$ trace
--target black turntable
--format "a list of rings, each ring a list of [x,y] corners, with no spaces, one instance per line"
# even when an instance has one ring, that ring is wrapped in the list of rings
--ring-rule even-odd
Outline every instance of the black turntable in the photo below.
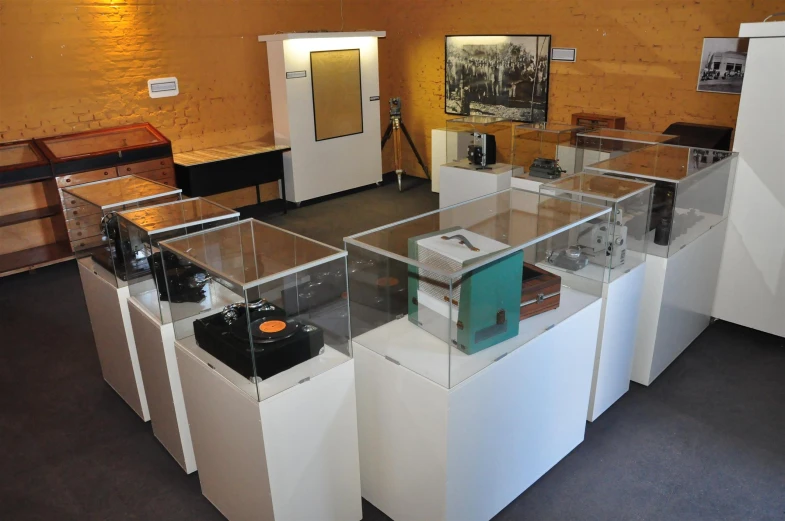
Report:
[[[171,252],[164,250],[162,264],[162,252],[156,252],[146,258],[146,261],[151,268],[156,279],[160,300],[175,303],[191,302],[197,303],[205,299],[206,294],[204,287],[210,279],[206,272],[192,264],[182,262],[178,256]]]
[[[265,379],[287,370],[318,355],[324,344],[323,332],[320,328],[293,318],[287,318],[284,310],[262,299],[246,306],[243,302],[227,305],[222,312],[194,322],[194,331],[197,344],[203,349],[242,375],[248,378],[254,376],[254,363],[256,370],[256,376]]]

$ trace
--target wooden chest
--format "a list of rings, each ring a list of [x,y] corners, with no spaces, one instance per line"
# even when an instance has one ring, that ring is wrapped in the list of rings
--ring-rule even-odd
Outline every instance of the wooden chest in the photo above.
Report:
[[[532,264],[524,263],[523,268],[523,274],[520,316],[521,320],[528,318],[559,307],[560,303],[561,278]]]

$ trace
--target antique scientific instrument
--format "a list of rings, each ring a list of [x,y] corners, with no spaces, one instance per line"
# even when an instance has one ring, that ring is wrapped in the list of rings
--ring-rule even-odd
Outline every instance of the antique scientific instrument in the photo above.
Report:
[[[402,120],[401,106],[402,102],[400,97],[389,98],[390,114],[390,122],[382,138],[381,146],[383,150],[387,141],[392,137],[393,140],[395,172],[397,176],[399,192],[402,190],[402,176],[405,172],[403,168],[402,159],[402,153],[401,132],[404,135],[428,179],[430,179],[430,174],[414,144]]]
[[[523,279],[523,252],[519,251],[485,265],[451,285],[448,277],[409,266],[409,293],[408,312],[409,320],[441,339],[449,338],[451,344],[467,354],[473,354],[518,334],[521,299],[521,287],[509,282]],[[508,245],[461,228],[453,228],[410,238],[408,242],[409,258],[428,261],[430,265],[443,267],[446,272],[457,271],[505,249]],[[446,323],[450,331],[444,331]]]

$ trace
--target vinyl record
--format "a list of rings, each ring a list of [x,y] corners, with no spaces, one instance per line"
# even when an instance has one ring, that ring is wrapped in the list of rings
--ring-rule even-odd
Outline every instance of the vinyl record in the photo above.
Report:
[[[263,318],[255,320],[251,324],[251,332],[254,343],[266,343],[280,340],[291,337],[298,330],[298,324],[295,322],[289,322],[274,318]]]

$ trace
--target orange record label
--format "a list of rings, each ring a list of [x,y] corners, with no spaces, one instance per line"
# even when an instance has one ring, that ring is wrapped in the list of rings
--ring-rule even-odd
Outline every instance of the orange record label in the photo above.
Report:
[[[284,321],[276,320],[270,320],[272,321],[267,321],[260,324],[259,328],[262,332],[267,333],[276,333],[281,331],[286,328],[286,324]]]
[[[382,277],[377,280],[377,286],[382,287],[390,287],[398,284],[398,279],[394,277]]]

